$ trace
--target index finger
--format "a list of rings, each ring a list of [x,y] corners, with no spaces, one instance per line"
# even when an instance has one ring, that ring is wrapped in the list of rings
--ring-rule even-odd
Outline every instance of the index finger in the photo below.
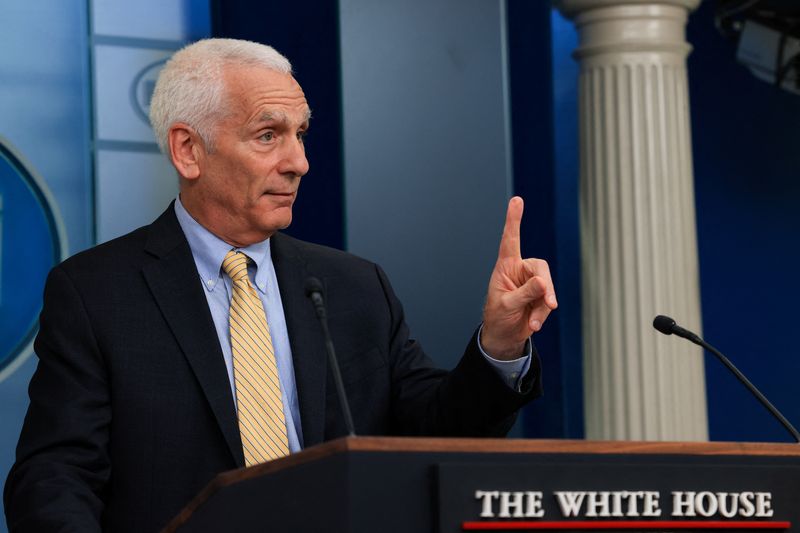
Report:
[[[520,245],[520,227],[524,204],[521,197],[515,196],[510,199],[508,206],[506,218],[500,245],[498,259],[509,258],[521,258]]]

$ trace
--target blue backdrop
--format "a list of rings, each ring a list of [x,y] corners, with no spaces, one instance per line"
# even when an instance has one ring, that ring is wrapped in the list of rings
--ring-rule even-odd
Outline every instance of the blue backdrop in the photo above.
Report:
[[[800,424],[800,403],[795,395],[795,378],[800,372],[800,358],[796,346],[796,309],[800,294],[797,266],[800,256],[798,237],[800,233],[800,170],[800,97],[758,80],[734,60],[735,47],[715,31],[713,20],[714,2],[704,2],[690,20],[687,39],[695,46],[688,60],[692,122],[703,321],[705,338],[733,360],[795,425]],[[716,360],[706,359],[710,433],[711,440],[784,441],[791,438]]]
[[[707,339],[729,355],[793,422],[800,423],[800,405],[794,398],[794,377],[800,369],[794,346],[794,312],[800,291],[795,270],[800,252],[795,244],[800,226],[797,132],[800,121],[800,98],[760,82],[734,60],[735,48],[713,28],[713,2],[704,2],[690,18],[688,38],[695,48],[688,60],[689,72],[704,332]],[[581,437],[583,429],[577,194],[577,66],[570,55],[577,43],[575,29],[543,2],[506,0],[510,107],[515,190],[545,207],[526,213],[523,248],[528,253],[545,256],[552,262],[561,306],[537,341],[545,357],[546,397],[525,412],[525,436]],[[89,14],[85,0],[71,0],[43,7],[35,2],[5,6],[0,25],[0,135],[8,138],[22,151],[49,184],[64,215],[72,253],[92,244],[94,205],[90,134]],[[323,2],[317,17],[308,17],[299,6],[254,16],[258,3],[214,2],[214,9],[231,8],[215,20],[215,33],[251,37],[266,25],[273,43],[293,60],[300,80],[315,105],[314,131],[308,142],[312,173],[305,183],[292,231],[302,237],[345,248],[341,131],[342,126],[338,2]],[[783,431],[715,360],[706,362],[711,438],[715,440],[786,440]],[[26,402],[25,387],[33,367],[32,360],[0,385],[0,478],[10,465]],[[32,217],[25,231],[3,225],[3,253],[46,238],[35,207],[25,205],[25,192],[0,163],[0,195],[22,199],[3,206],[5,219]],[[28,294],[40,293],[47,265],[37,263],[17,287],[10,279],[16,276],[4,258],[0,301],[16,300],[15,289]],[[27,300],[22,312],[3,315],[0,345],[12,343],[8,330],[28,327],[38,305]],[[247,24],[235,27],[232,18],[246,19]],[[298,20],[298,26],[268,21]]]

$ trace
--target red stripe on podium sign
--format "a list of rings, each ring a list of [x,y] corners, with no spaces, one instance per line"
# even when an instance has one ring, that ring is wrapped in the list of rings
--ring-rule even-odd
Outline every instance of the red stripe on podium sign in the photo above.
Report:
[[[475,521],[462,523],[462,530],[594,530],[627,529],[649,530],[660,529],[716,529],[720,530],[733,529],[747,529],[754,530],[758,529],[785,530],[791,528],[791,523],[787,521],[639,521],[560,521],[556,522],[534,521]]]

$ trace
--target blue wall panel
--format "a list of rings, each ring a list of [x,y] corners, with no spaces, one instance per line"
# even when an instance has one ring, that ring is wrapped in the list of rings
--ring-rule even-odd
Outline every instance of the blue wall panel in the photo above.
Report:
[[[573,24],[554,10],[551,14],[552,62],[554,178],[555,202],[553,224],[555,228],[559,306],[558,312],[561,366],[561,383],[564,400],[562,411],[565,438],[582,438],[584,434],[583,357],[580,242],[578,209],[579,155],[578,79],[579,65],[571,56],[578,43],[578,36]]]
[[[0,20],[0,133],[50,189],[63,217],[71,253],[91,246],[93,226],[89,96],[88,22],[85,0],[3,2]],[[0,343],[4,348],[26,332],[41,306],[41,291],[46,273],[53,261],[36,261],[23,272],[8,265],[11,259],[35,252],[45,259],[49,248],[41,210],[33,202],[33,197],[19,188],[24,186],[15,174],[0,171],[0,189],[8,201],[4,202],[2,247],[4,300],[1,316],[11,313],[24,319],[25,323],[12,324],[3,318]],[[0,479],[4,480],[13,461],[14,451],[27,405],[27,384],[35,366],[35,358],[31,357],[19,368],[0,382]],[[5,520],[0,520],[0,532],[6,532]],[[15,286],[22,290],[15,293],[8,287]],[[19,198],[12,204],[8,203],[13,195]],[[15,269],[18,279],[10,279]]]
[[[800,232],[800,129],[800,98],[756,79],[746,68],[734,62],[735,48],[714,29],[713,14],[714,3],[704,2],[690,20],[687,36],[694,49],[688,61],[692,120],[704,337],[731,358],[795,425],[800,424],[800,406],[796,394],[796,377],[800,372],[796,335],[796,309],[800,296],[798,236]],[[790,437],[718,361],[706,358],[710,434],[711,440],[783,441]]]
[[[545,328],[534,338],[543,360],[545,396],[525,409],[523,431],[526,437],[579,437],[583,436],[579,274],[577,256],[577,105],[575,94],[577,67],[569,55],[575,45],[575,32],[571,24],[553,12],[547,3],[522,0],[508,0],[508,42],[515,193],[527,200],[522,232],[522,250],[525,257],[541,257],[549,261],[560,305],[549,318]]]
[[[371,0],[341,0],[340,5],[342,51],[346,219],[348,250],[382,264],[405,308],[406,318],[413,334],[440,367],[455,367],[480,320],[489,278],[496,259],[508,198],[513,194],[505,35],[506,25],[505,0],[411,0],[404,2],[375,2]]]

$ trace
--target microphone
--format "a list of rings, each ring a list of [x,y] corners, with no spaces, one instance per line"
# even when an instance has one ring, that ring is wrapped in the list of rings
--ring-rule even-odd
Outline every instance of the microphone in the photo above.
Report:
[[[305,282],[305,294],[311,301],[315,309],[315,313],[321,324],[325,341],[329,364],[334,380],[338,397],[343,414],[345,423],[349,436],[355,436],[354,426],[349,406],[333,344],[328,327],[327,314],[323,296],[323,286],[319,279],[315,277],[308,277]]]
[[[695,334],[677,325],[674,319],[663,315],[657,315],[653,321],[653,325],[657,330],[666,335],[675,334],[694,343],[702,346],[702,340]]]
[[[742,373],[720,352],[701,338],[696,334],[679,326],[672,318],[663,315],[659,315],[654,318],[653,323],[654,328],[666,335],[670,335],[674,334],[684,338],[702,347],[717,357],[739,380],[786,429],[799,444],[800,442],[800,434],[792,425]]]

